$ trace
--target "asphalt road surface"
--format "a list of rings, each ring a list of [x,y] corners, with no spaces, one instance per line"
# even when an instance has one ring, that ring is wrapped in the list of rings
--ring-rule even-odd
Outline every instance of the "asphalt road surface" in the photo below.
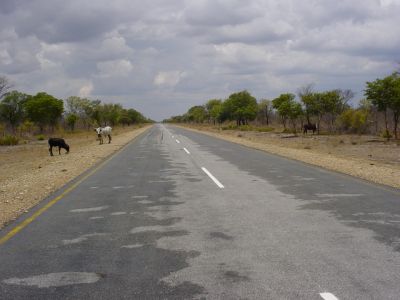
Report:
[[[171,126],[157,124],[147,131],[102,165],[59,191],[30,213],[0,232],[0,299],[400,299],[400,191],[375,185],[353,178]]]

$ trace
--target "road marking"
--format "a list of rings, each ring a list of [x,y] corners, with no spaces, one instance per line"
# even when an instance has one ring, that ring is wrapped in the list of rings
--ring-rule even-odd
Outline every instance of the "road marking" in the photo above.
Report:
[[[55,204],[72,191],[84,181],[95,173],[100,169],[107,163],[112,159],[122,152],[128,146],[133,143],[136,139],[143,134],[140,134],[108,158],[95,167],[88,173],[79,180],[63,191],[60,195],[53,199],[40,209],[37,211],[30,217],[26,219],[20,224],[16,226],[5,235],[0,238],[0,246],[6,242],[26,227],[36,219],[47,210]]]
[[[224,189],[224,187],[217,178],[214,177],[206,168],[202,167],[201,169],[211,178],[218,187],[222,189],[223,187]]]
[[[185,148],[182,149],[186,152],[186,153],[190,155],[190,152]]]
[[[328,300],[338,300],[338,298],[337,297],[330,293],[320,293],[320,295],[323,299]]]
[[[179,145],[180,143],[180,141],[176,139],[176,141]]]

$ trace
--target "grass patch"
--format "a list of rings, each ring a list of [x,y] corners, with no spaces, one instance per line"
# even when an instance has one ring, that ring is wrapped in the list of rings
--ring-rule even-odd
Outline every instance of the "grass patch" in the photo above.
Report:
[[[40,135],[36,135],[36,139],[40,141],[41,141],[45,140],[45,136],[42,134],[38,134]]]
[[[17,145],[19,143],[19,139],[15,136],[9,135],[7,135],[3,137],[0,137],[0,145],[3,146]]]

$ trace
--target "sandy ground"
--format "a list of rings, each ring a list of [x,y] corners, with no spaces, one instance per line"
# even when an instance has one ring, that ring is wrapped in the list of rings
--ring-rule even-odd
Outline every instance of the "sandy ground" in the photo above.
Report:
[[[121,148],[148,128],[148,126],[141,128],[120,128],[114,129],[112,143],[108,144],[99,145],[94,132],[85,132],[72,135],[68,135],[64,138],[71,147],[70,153],[66,155],[63,148],[60,156],[57,149],[53,149],[54,157],[49,156],[47,141],[37,141],[24,145],[0,147],[0,228],[1,228],[27,211],[55,191],[91,167],[100,162]]]
[[[394,141],[388,142],[375,136],[341,135],[330,136],[322,135],[319,136],[310,134],[305,136],[301,134],[297,136],[272,132],[253,132],[229,130],[223,130],[210,126],[184,126],[185,128],[197,131],[233,142],[275,154],[304,162],[353,176],[376,183],[400,189],[400,141]]]

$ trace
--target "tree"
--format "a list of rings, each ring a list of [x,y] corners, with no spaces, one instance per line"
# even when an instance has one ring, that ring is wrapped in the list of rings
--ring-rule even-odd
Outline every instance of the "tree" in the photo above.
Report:
[[[141,113],[134,109],[128,109],[128,115],[131,123],[135,124],[140,123],[141,123],[145,122],[145,118]]]
[[[222,100],[216,99],[211,99],[205,105],[208,117],[210,122],[212,121],[214,125],[218,121],[219,124],[221,121],[220,114],[221,116],[222,106]]]
[[[12,86],[9,81],[5,76],[0,76],[0,99],[2,99],[12,87]]]
[[[268,126],[270,122],[270,117],[272,113],[273,107],[271,100],[263,99],[258,103],[258,111],[260,118],[262,121],[263,123],[265,119],[265,121]]]
[[[397,131],[400,115],[400,76],[398,72],[396,72],[382,79],[377,79],[372,82],[367,82],[367,87],[365,91],[366,98],[371,100],[373,105],[377,107],[378,111],[384,112],[385,126],[385,135],[390,138],[388,123],[388,113],[390,109],[393,114],[394,128],[394,132],[396,139],[398,136]]]
[[[300,99],[304,106],[304,113],[308,124],[311,124],[310,117],[316,115],[316,109],[317,109],[314,102],[315,99],[314,94],[314,88],[313,84],[308,84],[308,85],[301,87],[298,91],[298,95]]]
[[[4,98],[0,104],[0,118],[6,121],[10,125],[12,130],[14,133],[17,126],[23,121],[24,113],[24,104],[27,100],[29,96],[23,93],[16,91],[12,91],[4,96]]]
[[[203,123],[206,118],[207,120],[207,115],[206,110],[204,106],[194,106],[190,108],[187,113],[188,117],[188,120],[197,123]]]
[[[285,93],[287,94],[282,94],[277,98],[272,101],[273,106],[278,112],[279,116],[280,116],[285,129],[286,129],[287,120],[289,119],[291,121],[294,131],[296,131],[296,120],[299,116],[303,114],[301,104],[295,101],[295,95],[290,93]]]
[[[103,104],[102,112],[105,123],[105,125],[109,125],[113,126],[117,124],[121,115],[123,109],[121,104]]]
[[[44,126],[49,125],[53,127],[56,125],[57,121],[61,116],[63,112],[63,101],[56,98],[44,92],[41,92],[30,98],[25,102],[24,108],[25,107],[28,118],[39,126],[41,132],[43,132]]]
[[[76,122],[77,122],[78,118],[77,114],[71,113],[67,115],[66,120],[68,127],[72,130],[70,131],[74,131]]]
[[[247,91],[245,90],[240,92],[231,94],[228,99],[224,102],[223,106],[223,111],[227,116],[228,119],[232,120],[236,120],[237,126],[243,125],[247,125],[249,121],[254,120],[257,115],[258,107],[256,99]]]

